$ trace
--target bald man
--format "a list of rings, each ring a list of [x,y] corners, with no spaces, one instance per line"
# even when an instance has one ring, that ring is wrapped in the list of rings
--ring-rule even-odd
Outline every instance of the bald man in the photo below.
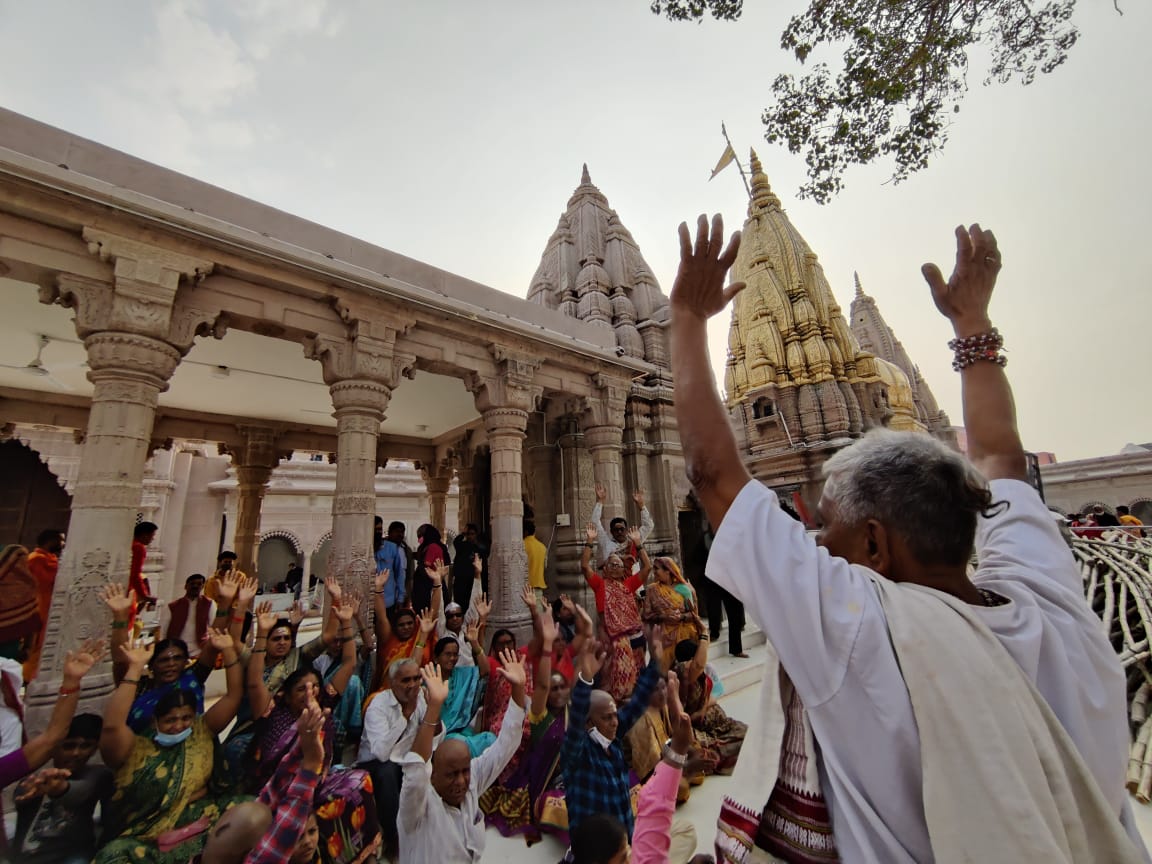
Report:
[[[513,651],[504,651],[498,673],[511,684],[511,697],[498,738],[483,754],[473,759],[464,740],[450,736],[433,751],[434,736],[439,726],[440,711],[448,694],[448,687],[435,664],[429,664],[420,670],[426,686],[428,707],[411,751],[403,761],[404,778],[400,798],[398,823],[401,861],[466,864],[480,860],[485,847],[485,822],[477,801],[509,763],[520,745],[526,709],[525,670],[521,656]]]
[[[286,789],[282,777],[274,776],[261,792],[258,800],[239,804],[226,811],[211,829],[199,860],[201,864],[281,864],[292,859],[313,813],[313,799],[323,766],[324,752],[321,737],[325,716],[317,703],[311,702],[297,721],[302,758],[299,769]],[[281,765],[291,765],[294,760],[286,759]]]

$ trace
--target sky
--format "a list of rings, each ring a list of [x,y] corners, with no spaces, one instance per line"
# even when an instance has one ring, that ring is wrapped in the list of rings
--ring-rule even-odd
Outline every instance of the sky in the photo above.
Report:
[[[946,148],[927,170],[896,186],[884,164],[851,170],[842,195],[825,207],[796,199],[804,160],[764,141],[760,119],[775,75],[798,67],[778,46],[780,31],[804,0],[749,0],[738,23],[673,24],[649,13],[647,0],[440,0],[415,3],[382,0],[108,0],[94,6],[56,0],[0,0],[0,105],[519,296],[525,296],[544,247],[585,163],[668,292],[678,260],[676,225],[703,212],[721,212],[730,231],[742,223],[748,201],[734,167],[707,181],[723,148],[722,121],[742,155],[754,146],[791,219],[816,252],[842,306],[851,302],[855,270],[955,423],[961,420],[958,376],[950,370],[949,325],[935,312],[918,268],[933,259],[948,272],[956,223],[978,221],[996,231],[1005,261],[991,315],[1005,337],[1025,447],[1054,452],[1061,461],[1115,453],[1127,443],[1152,441],[1152,401],[1147,396],[1152,282],[1143,252],[1152,237],[1152,162],[1149,158],[1152,4],[1122,0],[1123,16],[1106,0],[1080,0],[1076,20],[1083,34],[1066,65],[1030,86],[983,87],[978,57]],[[728,321],[726,313],[711,324],[713,364],[722,370]]]

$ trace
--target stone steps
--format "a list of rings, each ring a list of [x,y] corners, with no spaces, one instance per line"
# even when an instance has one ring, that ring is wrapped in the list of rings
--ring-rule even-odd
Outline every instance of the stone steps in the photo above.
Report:
[[[737,658],[728,654],[727,645],[727,629],[722,629],[720,636],[709,648],[709,661],[721,678],[726,695],[732,694],[758,683],[762,679],[763,667],[767,654],[765,647],[767,641],[764,633],[753,624],[748,623],[742,634],[742,643],[745,653],[749,654],[749,658]]]

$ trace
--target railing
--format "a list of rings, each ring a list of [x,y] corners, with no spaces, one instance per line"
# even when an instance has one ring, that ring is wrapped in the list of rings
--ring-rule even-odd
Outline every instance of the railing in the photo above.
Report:
[[[1149,698],[1152,693],[1152,559],[1152,543],[1142,528],[1133,527],[1093,529],[1093,536],[1074,536],[1070,545],[1081,570],[1086,598],[1105,626],[1105,630],[1127,674],[1130,730],[1135,732],[1135,740],[1131,747],[1127,779],[1128,788],[1143,804],[1152,799],[1152,715],[1149,711]]]

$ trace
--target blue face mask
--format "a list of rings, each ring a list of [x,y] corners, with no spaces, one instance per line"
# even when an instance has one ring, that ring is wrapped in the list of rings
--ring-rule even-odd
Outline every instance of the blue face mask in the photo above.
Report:
[[[179,733],[171,734],[158,731],[155,734],[153,740],[158,746],[168,748],[176,746],[184,742],[192,733],[192,727],[191,726]]]

